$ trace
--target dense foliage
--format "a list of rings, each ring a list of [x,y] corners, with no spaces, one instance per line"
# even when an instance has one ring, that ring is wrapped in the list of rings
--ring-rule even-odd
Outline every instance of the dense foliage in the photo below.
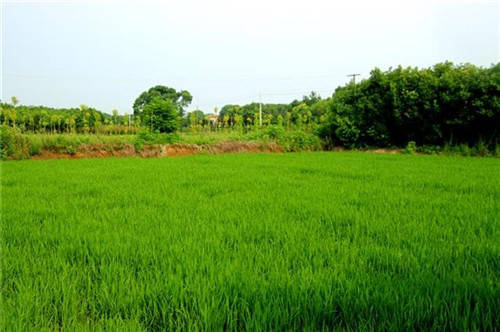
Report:
[[[142,112],[142,116],[146,121],[145,123],[150,125],[150,131],[157,131],[161,133],[169,133],[174,132],[178,129],[180,124],[180,120],[179,107],[173,103],[170,99],[163,99],[159,97],[154,97],[149,103],[145,105]]]
[[[36,156],[48,157],[61,156],[100,157],[118,155],[154,156],[154,154],[143,154],[143,149],[162,149],[161,145],[178,143],[191,145],[192,149],[197,149],[196,145],[201,146],[208,150],[214,145],[224,142],[241,142],[254,143],[263,148],[267,146],[277,146],[280,150],[288,152],[322,150],[322,145],[320,139],[312,133],[297,130],[291,131],[285,131],[282,127],[270,126],[261,130],[255,130],[244,133],[239,131],[195,132],[177,133],[179,132],[152,133],[147,130],[141,130],[135,135],[86,135],[65,133],[61,134],[48,133],[35,135],[24,133],[18,128],[1,125],[0,130],[0,159],[26,159]]]
[[[275,126],[279,126],[289,130],[304,130],[313,131],[324,121],[330,99],[323,99],[314,92],[307,96],[304,96],[302,100],[295,100],[289,104],[260,104],[255,102],[243,105],[237,105],[229,104],[223,106],[218,114],[202,116],[198,110],[188,113],[184,125],[192,130],[215,129],[230,129],[247,131],[258,127]],[[260,107],[262,111],[262,119],[260,119]],[[215,115],[216,121],[210,121]]]
[[[16,106],[17,102],[10,104],[4,103],[0,104],[0,123],[6,126],[17,128],[23,132],[30,133],[63,133],[104,134],[116,134],[135,133],[141,122],[139,118],[132,119],[129,115],[118,115],[118,111],[114,110],[112,115],[100,111],[82,104],[79,108],[53,108],[42,106],[28,106],[22,105]]]
[[[499,207],[500,187],[500,159],[489,159],[377,154],[346,152],[342,153],[250,154],[149,159],[127,158],[12,162],[2,163],[2,210],[1,255],[2,331],[409,331],[496,331],[500,325]]]
[[[470,64],[457,65],[447,62],[425,69],[399,67],[385,72],[378,69],[373,70],[369,78],[355,85],[351,84],[338,88],[333,95],[330,105],[327,119],[320,132],[321,136],[329,140],[333,145],[356,146],[404,146],[412,140],[418,145],[451,145],[463,143],[473,145],[482,142],[492,147],[499,143],[500,125],[500,63],[487,68],[480,68]]]
[[[337,89],[330,98],[323,99],[314,92],[288,104],[266,104],[226,105],[210,114],[195,110],[184,115],[185,108],[191,103],[192,97],[189,92],[158,85],[142,93],[133,104],[134,115],[118,115],[116,110],[110,115],[83,105],[78,109],[53,109],[40,106],[17,106],[19,101],[14,96],[11,104],[0,104],[0,122],[5,125],[18,128],[25,133],[70,133],[113,134],[136,133],[141,127],[152,132],[172,132],[179,129],[195,133],[229,131],[240,133],[257,132],[264,128],[279,127],[289,131],[298,131],[317,134],[327,146],[363,147],[406,147],[409,142],[426,151],[438,151],[444,146],[463,146],[462,150],[473,148],[494,151],[499,144],[500,118],[500,63],[487,68],[478,67],[470,64],[454,65],[449,61],[424,69],[399,67],[385,71],[375,68],[368,78],[356,84],[351,83]]]

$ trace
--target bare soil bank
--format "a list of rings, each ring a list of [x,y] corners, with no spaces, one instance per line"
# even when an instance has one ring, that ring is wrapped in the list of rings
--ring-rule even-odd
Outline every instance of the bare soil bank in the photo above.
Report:
[[[34,159],[68,159],[91,158],[118,157],[129,157],[134,156],[147,158],[152,157],[183,156],[203,153],[210,154],[235,153],[253,153],[257,152],[278,153],[284,152],[284,149],[275,143],[269,143],[263,144],[252,142],[224,142],[220,143],[202,145],[190,144],[159,144],[145,145],[138,151],[132,144],[125,144],[119,148],[109,146],[102,144],[83,144],[79,146],[76,152],[72,154],[68,153],[63,153],[51,150],[43,150],[41,154],[32,157]]]

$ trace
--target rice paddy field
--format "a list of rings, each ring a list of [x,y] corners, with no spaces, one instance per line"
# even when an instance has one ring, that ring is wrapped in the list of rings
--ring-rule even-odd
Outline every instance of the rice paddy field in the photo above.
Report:
[[[379,154],[355,152],[321,153],[203,155],[154,159],[126,158],[10,161],[1,163],[1,331],[55,330],[76,331],[245,330],[257,331],[282,330],[497,330],[500,325],[500,159],[486,158]]]

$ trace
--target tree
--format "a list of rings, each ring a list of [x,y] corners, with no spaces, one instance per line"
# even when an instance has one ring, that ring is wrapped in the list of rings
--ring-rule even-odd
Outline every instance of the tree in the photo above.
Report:
[[[311,91],[311,93],[307,96],[303,96],[303,100],[302,102],[306,104],[308,106],[310,106],[320,101],[321,101],[321,96],[317,93],[313,91]]]
[[[114,109],[112,111],[113,120],[113,124],[116,125],[117,123],[118,110]]]
[[[58,119],[57,115],[56,114],[52,114],[49,119],[50,127],[51,132],[54,133],[55,129]]]
[[[17,97],[16,96],[12,96],[11,99],[12,104],[15,106],[19,103],[19,101]]]
[[[172,104],[176,106],[180,117],[184,116],[184,109],[190,104],[192,100],[192,96],[189,92],[184,90],[180,91],[176,91],[175,89],[160,85],[158,85],[153,87],[146,91],[142,92],[139,96],[135,101],[133,105],[134,115],[142,115],[146,106],[152,102],[153,100],[157,98],[165,100],[169,100]]]
[[[195,125],[200,124],[202,123],[205,116],[205,114],[200,110],[194,110],[188,114],[188,124],[191,125]]]
[[[178,107],[172,101],[168,99],[164,99],[160,97],[153,98],[144,108],[143,111],[144,122],[149,125],[152,131],[158,131],[161,133],[170,133],[175,131],[179,128],[180,124],[180,117]]]
[[[70,132],[73,133],[75,131],[76,127],[76,123],[75,118],[74,116],[70,116],[68,120],[68,124]]]

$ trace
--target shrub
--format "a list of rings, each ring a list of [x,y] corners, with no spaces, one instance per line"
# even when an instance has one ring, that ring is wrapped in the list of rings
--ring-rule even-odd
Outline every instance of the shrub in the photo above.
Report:
[[[405,153],[410,154],[415,154],[417,151],[417,147],[415,142],[413,141],[409,141],[404,151]]]
[[[154,134],[149,131],[145,130],[141,130],[138,134],[136,138],[136,140],[140,140],[145,143],[153,143],[154,141]]]
[[[36,155],[40,155],[42,151],[42,142],[38,137],[32,136],[34,137],[28,137],[29,143],[29,154],[32,156]]]
[[[471,156],[471,152],[472,152],[470,147],[466,144],[460,144],[458,147],[458,151],[461,155],[466,156]]]
[[[134,144],[135,151],[138,152],[142,151],[144,143],[144,140],[140,138],[136,138],[136,141],[135,139],[133,146]]]
[[[416,151],[423,153],[424,154],[436,154],[440,153],[441,149],[439,146],[431,145],[425,145],[423,146]]]
[[[481,156],[487,156],[489,155],[489,151],[487,146],[484,142],[483,140],[479,140],[475,147],[473,148],[474,154],[474,155]]]
[[[24,159],[30,157],[29,148],[29,141],[23,136],[18,128],[14,128],[5,126],[0,126],[0,157],[3,159],[11,158],[12,159]]]
[[[307,150],[312,151],[321,149],[321,142],[319,138],[313,134],[302,132],[304,131],[294,131],[296,132],[287,133],[277,142],[288,152],[295,152]]]
[[[270,139],[279,139],[285,135],[285,131],[283,127],[281,126],[269,126],[266,131],[267,135]]]
[[[70,143],[64,146],[59,149],[59,152],[66,153],[72,155],[76,154],[76,153],[78,150],[79,144],[77,143]]]
[[[181,141],[180,140],[179,134],[175,132],[171,133],[153,133],[149,131],[145,130],[141,130],[143,131],[140,131],[136,138],[137,139],[141,140],[144,144],[169,144],[177,142]]]

